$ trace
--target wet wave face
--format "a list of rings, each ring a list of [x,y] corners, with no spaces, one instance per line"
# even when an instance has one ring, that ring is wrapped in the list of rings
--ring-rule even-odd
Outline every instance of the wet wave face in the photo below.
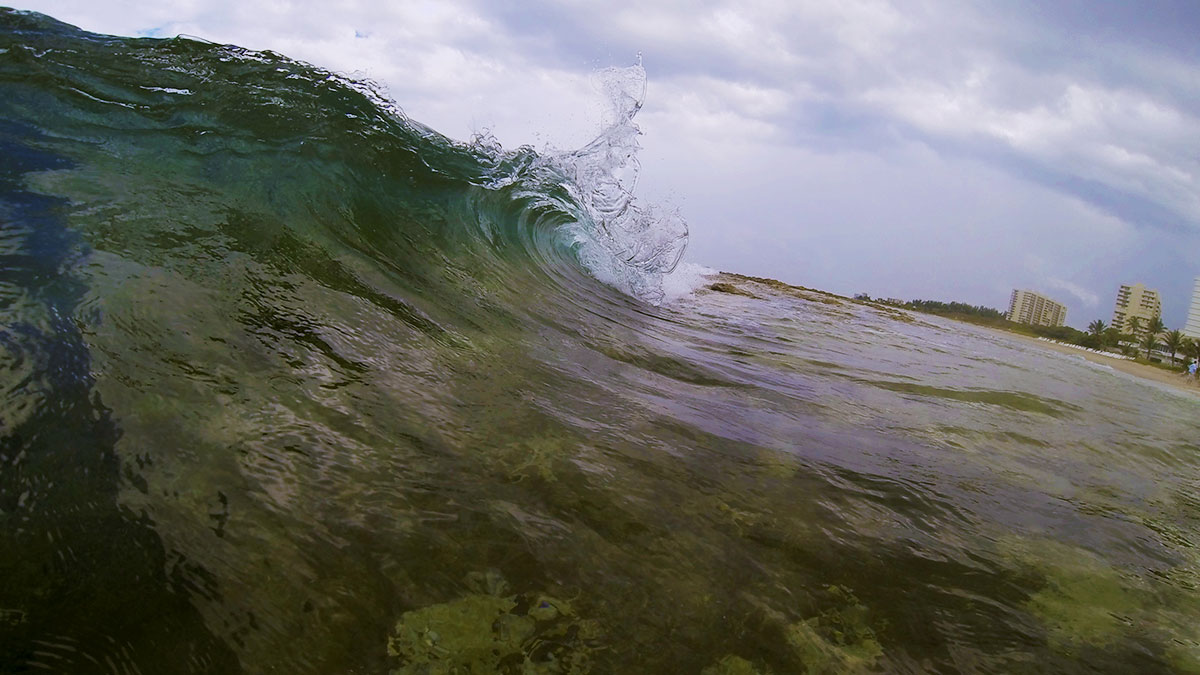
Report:
[[[488,137],[458,144],[407,118],[371,88],[280,56],[184,39],[128,39],[89,34],[34,13],[0,11],[0,672],[707,672],[1179,672],[1200,667],[1196,400],[956,324],[764,280],[677,268],[688,230],[676,213],[636,202],[638,112],[647,86],[640,66],[602,73],[614,114],[593,143],[573,152],[506,151]]]

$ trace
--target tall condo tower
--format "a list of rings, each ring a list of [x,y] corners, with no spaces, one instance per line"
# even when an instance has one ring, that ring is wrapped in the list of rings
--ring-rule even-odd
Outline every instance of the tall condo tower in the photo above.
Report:
[[[1161,316],[1161,303],[1159,295],[1156,290],[1146,288],[1144,284],[1138,283],[1131,285],[1126,284],[1121,286],[1118,291],[1111,325],[1123,333],[1129,332],[1127,321],[1134,316],[1140,318],[1138,330],[1134,332],[1135,337],[1141,338],[1152,319]]]
[[[1183,331],[1185,335],[1194,338],[1200,338],[1200,277],[1196,277],[1193,292],[1186,323]]]
[[[1064,305],[1033,291],[1015,289],[1012,293],[1007,317],[1010,321],[1034,325],[1055,326],[1061,326],[1065,324],[1066,309]]]

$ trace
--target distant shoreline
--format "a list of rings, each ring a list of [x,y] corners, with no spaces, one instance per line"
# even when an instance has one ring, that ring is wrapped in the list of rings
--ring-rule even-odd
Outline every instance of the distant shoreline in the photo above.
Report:
[[[1012,338],[1018,341],[1037,346],[1060,353],[1081,357],[1091,362],[1108,366],[1124,373],[1163,384],[1195,394],[1200,393],[1200,386],[1195,379],[1182,374],[1173,373],[1151,366],[1127,360],[1113,358],[1030,336],[994,327],[971,323],[973,325],[997,334]]]
[[[1200,382],[1180,373],[1172,373],[1155,367],[1129,360],[1111,357],[983,323],[963,320],[939,314],[930,315],[972,326],[1025,343],[1063,354],[1081,357],[1091,362],[1107,366],[1130,375],[1162,384],[1194,394],[1200,394]],[[820,290],[788,284],[772,279],[754,277],[723,271],[718,274],[730,281],[757,283],[775,290],[787,292],[806,300],[827,303],[851,303],[868,305],[878,309],[905,316],[927,314],[917,310],[898,308],[873,301],[863,301]],[[753,297],[757,296],[730,283],[717,283],[707,286],[709,290]]]

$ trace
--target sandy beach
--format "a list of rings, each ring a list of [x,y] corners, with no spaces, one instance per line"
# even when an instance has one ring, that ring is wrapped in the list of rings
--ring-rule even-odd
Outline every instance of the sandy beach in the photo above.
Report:
[[[1089,361],[1108,366],[1125,373],[1194,393],[1200,394],[1200,386],[1195,379],[1182,374],[1168,372],[1159,368],[1123,359],[1112,358],[1049,341],[1004,330],[983,326],[979,326],[992,332],[1016,340],[1061,353],[1080,356]]]

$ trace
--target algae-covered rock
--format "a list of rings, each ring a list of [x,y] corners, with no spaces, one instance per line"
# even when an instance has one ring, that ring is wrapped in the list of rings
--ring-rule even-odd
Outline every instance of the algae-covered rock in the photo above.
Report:
[[[517,444],[511,448],[507,455],[511,462],[508,467],[508,474],[511,479],[519,481],[529,478],[537,478],[543,481],[552,482],[556,480],[554,467],[567,457],[574,445],[567,439],[550,436],[543,436],[530,439]]]
[[[588,673],[599,632],[596,623],[578,618],[569,603],[545,594],[531,593],[501,596],[483,592],[468,595],[449,602],[413,610],[402,615],[387,643],[388,654],[400,663],[393,673],[398,675],[421,674],[434,675],[499,673],[546,674]],[[467,580],[472,587],[507,592],[508,585],[496,572],[472,574]]]
[[[1035,580],[1036,590],[1025,602],[1024,609],[1044,626],[1048,646],[1055,651],[1072,658],[1087,651],[1111,650],[1117,653],[1127,650],[1145,651],[1148,645],[1170,672],[1200,674],[1200,596],[1197,592],[1200,566],[1194,559],[1185,558],[1181,565],[1145,576],[1111,563],[1086,548],[1041,538],[1027,538],[1012,536],[999,541],[1000,552]]]
[[[840,586],[831,585],[815,592],[811,600],[824,609],[798,621],[761,599],[750,597],[750,601],[762,610],[766,623],[778,627],[792,662],[787,672],[814,674],[839,674],[872,672],[877,668],[884,653],[875,630],[885,628],[888,622],[873,618],[869,608],[862,604],[851,591]]]
[[[1047,577],[1047,586],[1032,596],[1026,607],[1047,626],[1052,643],[1061,646],[1084,644],[1100,645],[1108,642],[1119,634],[1126,624],[1120,617],[1137,611],[1137,598],[1124,587],[1115,573],[1103,568],[1081,568],[1075,570],[1063,569]]]
[[[387,645],[389,655],[401,658],[407,666],[399,672],[423,672],[418,667],[441,663],[448,667],[444,672],[457,672],[477,673],[494,672],[498,664],[497,651],[509,652],[525,635],[514,635],[511,630],[495,631],[495,626],[516,604],[512,599],[483,595],[471,595],[451,602],[411,611],[403,615]],[[427,672],[443,672],[438,668]]]
[[[722,282],[718,282],[707,286],[708,290],[735,295],[739,295],[754,298],[758,297],[753,294],[740,288],[734,284]]]
[[[720,661],[707,667],[701,671],[701,675],[761,675],[760,671],[756,669],[752,663],[743,658],[733,655],[728,655]]]
[[[1042,587],[1026,602],[1026,609],[1044,624],[1050,644],[1061,651],[1070,652],[1083,645],[1104,645],[1116,639],[1126,630],[1128,622],[1122,618],[1139,613],[1146,593],[1136,581],[1123,578],[1117,569],[1087,550],[1052,541],[1028,541],[1012,538],[1002,542],[1002,552],[1042,579]]]
[[[837,586],[829,586],[826,591],[836,604],[814,617],[791,624],[785,633],[789,645],[796,654],[808,673],[862,673],[871,670],[882,655],[883,651],[869,622],[869,610],[849,591]]]
[[[466,577],[466,582],[469,588],[478,593],[494,596],[503,596],[512,594],[509,584],[497,570],[489,569],[481,572],[477,571],[469,573]]]

